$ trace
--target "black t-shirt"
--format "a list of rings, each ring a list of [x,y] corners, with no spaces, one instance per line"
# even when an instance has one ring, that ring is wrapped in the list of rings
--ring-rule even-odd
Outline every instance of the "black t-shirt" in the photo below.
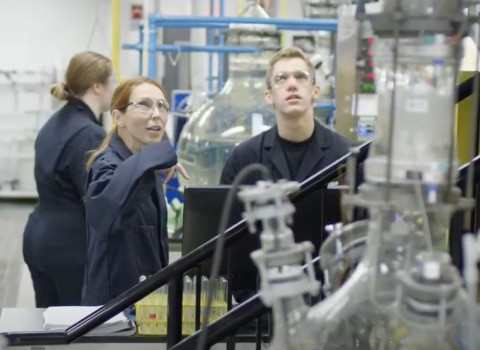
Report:
[[[311,137],[304,141],[298,142],[294,142],[281,138],[277,133],[277,136],[281,144],[287,163],[289,170],[290,176],[290,180],[295,180],[299,169],[307,150],[310,143],[314,136],[313,132]]]

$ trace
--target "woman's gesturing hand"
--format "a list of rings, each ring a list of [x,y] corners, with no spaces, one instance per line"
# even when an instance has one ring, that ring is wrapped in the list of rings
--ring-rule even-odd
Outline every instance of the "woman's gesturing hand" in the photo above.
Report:
[[[190,178],[188,174],[181,164],[177,162],[177,164],[173,166],[170,168],[158,170],[157,173],[159,173],[163,175],[163,182],[165,183],[169,181],[172,177],[176,176],[177,172],[181,174],[185,179],[189,180]]]

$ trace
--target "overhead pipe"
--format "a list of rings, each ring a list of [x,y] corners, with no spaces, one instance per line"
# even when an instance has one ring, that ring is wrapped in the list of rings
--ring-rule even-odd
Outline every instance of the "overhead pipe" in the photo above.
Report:
[[[204,25],[211,24],[224,24],[226,29],[230,23],[253,24],[260,24],[275,25],[278,29],[293,28],[298,28],[298,30],[311,30],[336,31],[337,25],[337,20],[333,19],[307,19],[267,18],[235,17],[226,16],[220,17],[192,16],[169,16],[157,14],[149,14],[149,20],[156,26],[162,26],[186,24],[190,27],[197,27],[197,23]]]
[[[224,81],[224,54],[220,51],[217,57],[218,61],[217,68],[217,94],[218,92],[219,94],[223,87]],[[224,16],[224,0],[219,0],[219,18],[225,17]],[[218,35],[218,45],[222,47],[225,43],[225,33],[224,35],[221,31]]]
[[[156,44],[154,48],[153,52],[159,51],[170,52],[192,52],[231,53],[248,53],[261,51],[261,49],[254,47],[225,46],[213,45],[201,45],[179,44]]]

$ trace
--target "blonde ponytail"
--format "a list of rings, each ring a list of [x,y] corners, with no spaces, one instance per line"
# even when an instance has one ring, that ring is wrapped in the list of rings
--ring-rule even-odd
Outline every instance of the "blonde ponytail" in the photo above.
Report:
[[[113,73],[113,68],[111,60],[104,56],[95,52],[89,51],[85,51],[77,54],[71,58],[65,73],[63,80],[65,83],[59,83],[52,85],[50,91],[53,96],[61,100],[67,100],[71,98],[81,98],[88,90],[92,86],[96,83],[106,84],[109,78]]]
[[[51,86],[50,90],[50,94],[56,98],[60,100],[68,100],[71,96],[71,95],[66,85],[62,83],[56,83]]]
[[[86,167],[87,171],[90,169],[96,157],[107,148],[112,137],[116,132],[116,127],[113,128],[113,129],[109,131],[102,141],[100,145],[94,150],[88,152],[87,154],[87,158]]]

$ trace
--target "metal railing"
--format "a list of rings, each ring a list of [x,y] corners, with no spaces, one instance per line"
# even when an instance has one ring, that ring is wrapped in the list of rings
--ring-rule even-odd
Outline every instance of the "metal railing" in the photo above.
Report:
[[[168,304],[169,311],[167,325],[167,347],[171,347],[179,342],[182,338],[181,327],[183,275],[213,255],[217,237],[210,240],[151,276],[143,282],[133,287],[110,301],[91,314],[70,327],[63,332],[45,333],[12,333],[6,334],[11,345],[18,345],[27,343],[32,345],[43,344],[48,340],[48,344],[57,344],[73,342],[109,319],[127,308],[165,284],[169,283]],[[344,173],[349,153],[303,182],[299,190],[290,198],[294,204],[316,189],[321,188]],[[245,235],[249,234],[244,219],[225,231],[225,246],[229,247]],[[360,148],[359,162],[366,158],[370,142],[366,142]]]

